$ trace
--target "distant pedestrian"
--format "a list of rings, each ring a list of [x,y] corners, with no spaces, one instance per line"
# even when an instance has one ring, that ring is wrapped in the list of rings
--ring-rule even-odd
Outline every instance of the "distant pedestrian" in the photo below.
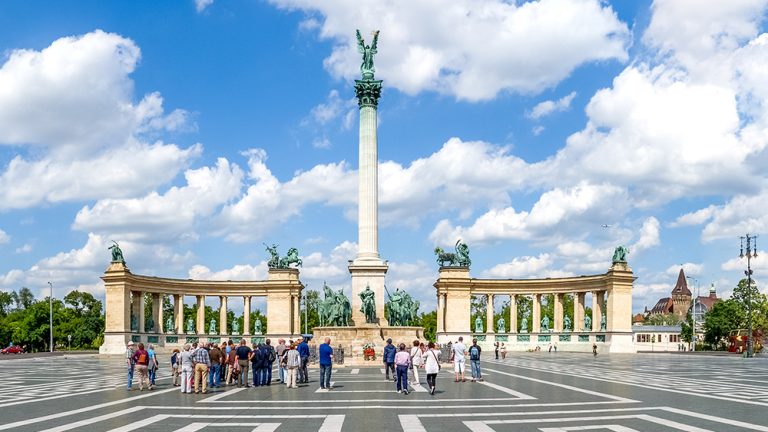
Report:
[[[197,394],[201,392],[199,390],[201,386],[203,394],[207,393],[207,387],[208,373],[211,363],[208,352],[204,347],[200,347],[193,352],[192,359],[194,367],[194,393]]]
[[[191,393],[192,391],[193,369],[192,354],[190,350],[192,345],[186,343],[184,346],[184,351],[180,353],[181,373],[181,393]]]
[[[597,356],[597,347],[596,343],[593,343],[592,349],[593,353],[593,356]]]
[[[295,344],[292,344],[288,349],[285,354],[286,359],[287,379],[287,388],[297,388],[296,381],[297,376],[297,372],[299,368],[301,363],[301,359]]]
[[[465,383],[465,356],[466,348],[463,342],[463,337],[458,337],[458,342],[452,345],[452,360],[454,364],[455,382],[459,382],[460,381],[459,377],[461,377],[461,381]]]
[[[310,353],[308,344],[306,339],[300,336],[299,341],[296,349],[297,349],[301,361],[298,372],[299,375],[298,380],[299,383],[309,383],[308,373],[308,369],[309,357]]]
[[[388,380],[390,379],[390,369],[392,372],[392,380],[396,382],[395,369],[395,364],[394,364],[396,352],[397,351],[395,347],[392,343],[392,339],[389,338],[384,348],[383,353],[383,362],[385,365],[385,379]]]
[[[125,356],[127,372],[127,390],[132,391],[133,378],[135,367],[135,361],[133,360],[134,348],[134,342],[130,340],[127,344]]]
[[[209,373],[208,386],[211,388],[220,387],[220,373],[221,367],[223,360],[223,354],[220,348],[214,343],[208,353],[210,358],[211,368]]]
[[[227,342],[222,342],[219,349],[222,355],[222,360],[219,373],[219,383],[223,386],[226,381],[228,366],[228,355],[230,350],[229,346]]]
[[[504,343],[502,343],[500,349],[501,357],[503,361],[506,357],[506,353],[507,353],[506,347]]]
[[[271,385],[272,379],[272,372],[273,364],[276,359],[276,354],[275,350],[271,345],[271,340],[267,338],[263,347],[265,362],[263,372],[262,381],[262,385]]]
[[[328,337],[326,337],[323,344],[320,345],[318,350],[319,352],[320,382],[320,389],[330,390],[331,386],[330,382],[332,371],[332,361],[333,349],[330,344],[332,340]]]
[[[427,383],[430,390],[430,394],[434,395],[436,384],[436,376],[441,368],[439,359],[440,355],[440,351],[436,349],[434,342],[429,342],[427,350],[422,357],[424,361]]]
[[[286,371],[284,366],[284,362],[282,360],[285,352],[287,348],[285,344],[285,339],[278,339],[278,344],[275,348],[276,357],[278,364],[278,382],[284,383],[286,379]]]
[[[406,351],[406,346],[403,342],[398,345],[399,350],[395,356],[394,362],[396,367],[397,385],[397,389],[398,393],[408,394],[408,370],[411,364],[410,352]]]
[[[249,355],[249,359],[251,364],[252,376],[253,374],[252,384],[255,388],[261,385],[261,371],[263,363],[263,354],[260,348],[262,344],[255,344],[255,342],[252,346],[252,350]]]
[[[468,349],[471,366],[472,382],[483,381],[481,373],[480,363],[481,351],[481,347],[477,343],[477,338],[473,339],[473,345]]]
[[[239,374],[237,379],[238,387],[251,387],[248,383],[248,378],[249,358],[251,350],[246,344],[246,339],[241,339],[240,343],[235,351],[237,359],[239,371]]]
[[[140,390],[141,392],[144,388],[144,384],[146,383],[147,388],[150,388],[148,373],[149,355],[144,346],[143,343],[138,343],[137,350],[133,354],[133,359],[135,363],[135,367],[137,372],[139,376],[138,378]]]
[[[172,378],[172,386],[179,386],[179,380],[181,368],[180,361],[181,360],[180,355],[180,351],[177,347],[173,351],[171,358]]]
[[[154,350],[154,346],[152,344],[148,344],[147,349],[149,356],[148,373],[150,386],[152,390],[155,386],[156,373],[159,366],[159,362],[158,361]]]
[[[420,385],[419,374],[419,369],[423,364],[422,355],[423,353],[420,347],[421,343],[417,340],[413,340],[413,345],[410,351],[411,363],[411,367],[413,378],[412,385],[416,386]]]
[[[499,342],[495,342],[494,347],[495,356],[495,360],[498,360],[499,358],[500,344]]]

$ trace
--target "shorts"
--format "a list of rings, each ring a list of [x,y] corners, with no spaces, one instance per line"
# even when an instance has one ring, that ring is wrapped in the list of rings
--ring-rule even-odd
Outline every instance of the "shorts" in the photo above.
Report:
[[[455,372],[458,373],[464,373],[465,369],[465,359],[459,359],[461,360],[456,359],[458,360],[454,360],[454,364]]]

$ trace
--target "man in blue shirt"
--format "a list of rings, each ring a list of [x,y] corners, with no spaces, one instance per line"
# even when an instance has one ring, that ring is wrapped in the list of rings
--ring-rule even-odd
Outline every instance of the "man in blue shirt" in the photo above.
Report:
[[[392,338],[387,339],[387,344],[384,348],[383,357],[383,361],[385,365],[386,371],[386,380],[390,380],[390,369],[392,372],[393,381],[396,381],[395,368],[395,361],[396,349],[392,342]]]
[[[319,345],[319,356],[320,378],[320,388],[326,390],[330,390],[331,387],[330,382],[332,370],[332,360],[333,350],[330,344],[331,340],[329,337],[326,337],[323,344]]]
[[[299,368],[298,367],[299,376],[298,383],[309,383],[307,366],[308,366],[310,352],[306,339],[302,337],[297,347],[298,354],[299,354],[301,361]]]

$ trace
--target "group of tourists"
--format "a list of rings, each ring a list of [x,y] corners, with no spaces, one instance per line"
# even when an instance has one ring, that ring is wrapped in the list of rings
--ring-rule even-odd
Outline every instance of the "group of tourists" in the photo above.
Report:
[[[278,339],[277,345],[273,347],[270,339],[248,346],[244,338],[236,345],[232,340],[220,343],[194,343],[184,345],[183,349],[174,349],[170,360],[173,386],[181,387],[181,393],[208,393],[208,389],[232,385],[246,388],[272,385],[272,369],[277,361],[277,381],[292,389],[298,388],[297,384],[309,382],[308,367],[310,352],[307,341],[300,337],[296,340]],[[385,379],[395,381],[398,393],[407,395],[410,387],[421,386],[420,369],[424,372],[429,393],[434,395],[436,388],[436,377],[441,368],[441,352],[432,341],[427,343],[414,340],[410,349],[404,342],[396,346],[388,339],[383,351],[383,360],[385,367]],[[132,390],[134,373],[138,374],[139,390],[153,390],[155,386],[155,374],[159,364],[152,345],[146,351],[143,343],[128,342],[125,356],[128,370],[128,390]],[[471,381],[483,381],[480,366],[481,348],[475,339],[470,347],[464,346],[463,337],[450,346],[451,360],[454,364],[455,382],[465,382],[465,368],[467,361],[471,364]],[[320,383],[320,390],[327,391],[332,389],[331,383],[333,351],[330,338],[326,338],[318,348]]]

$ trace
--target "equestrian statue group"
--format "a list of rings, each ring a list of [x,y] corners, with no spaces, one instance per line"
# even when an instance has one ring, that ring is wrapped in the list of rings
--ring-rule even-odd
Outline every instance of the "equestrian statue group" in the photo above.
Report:
[[[302,266],[302,261],[299,257],[299,251],[294,247],[289,249],[286,256],[281,258],[277,249],[278,245],[274,244],[270,246],[265,244],[267,252],[269,252],[271,256],[268,262],[267,261],[268,268],[275,269],[286,269],[291,268],[290,264],[296,264],[297,268]]]
[[[468,267],[472,264],[469,255],[469,247],[459,239],[454,246],[455,250],[455,253],[445,252],[441,247],[436,247],[434,251],[437,258],[436,261],[442,267]]]
[[[318,314],[320,326],[349,326],[349,322],[351,318],[351,306],[350,302],[341,289],[335,293],[328,285],[324,283],[323,289],[325,298],[318,302]]]
[[[418,315],[419,302],[414,300],[409,294],[397,288],[392,295],[385,289],[389,300],[385,305],[385,313],[387,314],[388,320],[390,326],[412,326]]]

